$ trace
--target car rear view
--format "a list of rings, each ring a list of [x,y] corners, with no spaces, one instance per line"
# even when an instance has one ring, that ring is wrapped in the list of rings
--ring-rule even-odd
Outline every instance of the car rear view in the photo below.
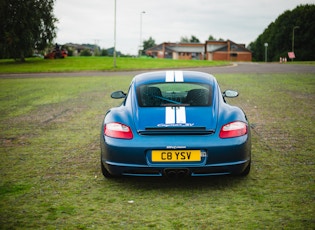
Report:
[[[168,71],[148,73],[136,76],[131,83],[129,91],[122,105],[109,111],[105,117],[102,128],[101,137],[101,165],[104,176],[122,175],[139,176],[181,176],[185,175],[194,176],[202,176],[228,174],[248,174],[250,165],[250,133],[245,115],[239,108],[231,106],[225,103],[215,78],[211,75],[197,72]]]

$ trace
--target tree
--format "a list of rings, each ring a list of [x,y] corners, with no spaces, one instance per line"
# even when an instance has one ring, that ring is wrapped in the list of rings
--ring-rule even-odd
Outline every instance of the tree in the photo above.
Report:
[[[192,34],[190,39],[186,36],[181,37],[180,42],[183,43],[198,43],[201,41],[195,36],[193,35]]]
[[[210,35],[209,34],[208,40],[211,41],[224,41],[224,39],[222,38],[216,39],[214,36]]]
[[[80,52],[80,56],[92,56],[92,54],[90,50],[91,49],[85,49]]]
[[[183,43],[189,43],[189,38],[187,36],[183,36],[180,38],[180,42]]]
[[[200,40],[198,38],[193,35],[192,34],[190,41],[190,43],[200,43]]]
[[[34,49],[43,50],[52,42],[56,35],[56,29],[55,24],[57,21],[53,14],[53,8],[55,0],[1,0],[0,5],[0,58],[9,58],[20,59],[21,62],[25,61],[25,57],[31,55]]]
[[[101,49],[101,54],[99,55],[104,56],[108,56],[108,52],[107,49]]]
[[[263,61],[265,58],[265,48],[264,44],[268,42],[268,61],[278,61],[280,57],[287,57],[288,52],[292,51],[293,39],[293,30],[295,35],[294,44],[294,50],[296,59],[302,61],[315,60],[315,52],[314,54],[315,41],[314,37],[315,31],[315,5],[305,4],[307,5],[300,5],[291,11],[287,10],[277,18],[274,22],[270,23],[263,33],[259,35],[257,39],[249,45],[250,49],[253,52],[253,61]]]
[[[150,36],[148,40],[144,40],[143,43],[143,49],[142,54],[144,53],[144,49],[145,50],[152,47],[156,46],[155,40],[151,37]]]
[[[217,40],[213,37],[215,36],[209,35],[208,40],[210,41],[214,41]]]

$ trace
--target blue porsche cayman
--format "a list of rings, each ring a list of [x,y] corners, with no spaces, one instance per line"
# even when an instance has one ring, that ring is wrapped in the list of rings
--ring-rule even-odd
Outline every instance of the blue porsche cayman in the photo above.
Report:
[[[123,99],[122,105],[112,108],[106,113],[101,130],[101,167],[104,177],[123,176],[167,176],[172,177],[221,175],[230,174],[246,176],[250,171],[251,159],[251,144],[250,127],[245,114],[240,108],[225,103],[225,97],[235,97],[239,94],[235,91],[229,90],[222,93],[216,80],[212,75],[200,72],[188,71],[161,71],[141,74],[134,77],[130,85],[128,93],[117,91],[112,93],[111,97],[117,99]]]

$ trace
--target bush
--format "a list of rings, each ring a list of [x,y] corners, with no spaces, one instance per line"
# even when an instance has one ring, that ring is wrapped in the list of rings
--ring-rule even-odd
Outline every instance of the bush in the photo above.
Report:
[[[108,56],[108,51],[106,49],[102,49],[101,52],[101,56]]]
[[[92,56],[92,54],[90,50],[88,49],[84,49],[84,50],[80,52],[80,56]]]

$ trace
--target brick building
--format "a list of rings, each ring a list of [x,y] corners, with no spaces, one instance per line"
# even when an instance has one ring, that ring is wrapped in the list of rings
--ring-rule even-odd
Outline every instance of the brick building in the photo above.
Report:
[[[199,60],[222,61],[252,61],[252,55],[251,51],[246,48],[244,44],[238,44],[232,41],[228,40],[226,41],[207,41],[204,43],[163,43],[153,47],[145,50],[146,55],[158,58],[180,59],[183,60]]]

